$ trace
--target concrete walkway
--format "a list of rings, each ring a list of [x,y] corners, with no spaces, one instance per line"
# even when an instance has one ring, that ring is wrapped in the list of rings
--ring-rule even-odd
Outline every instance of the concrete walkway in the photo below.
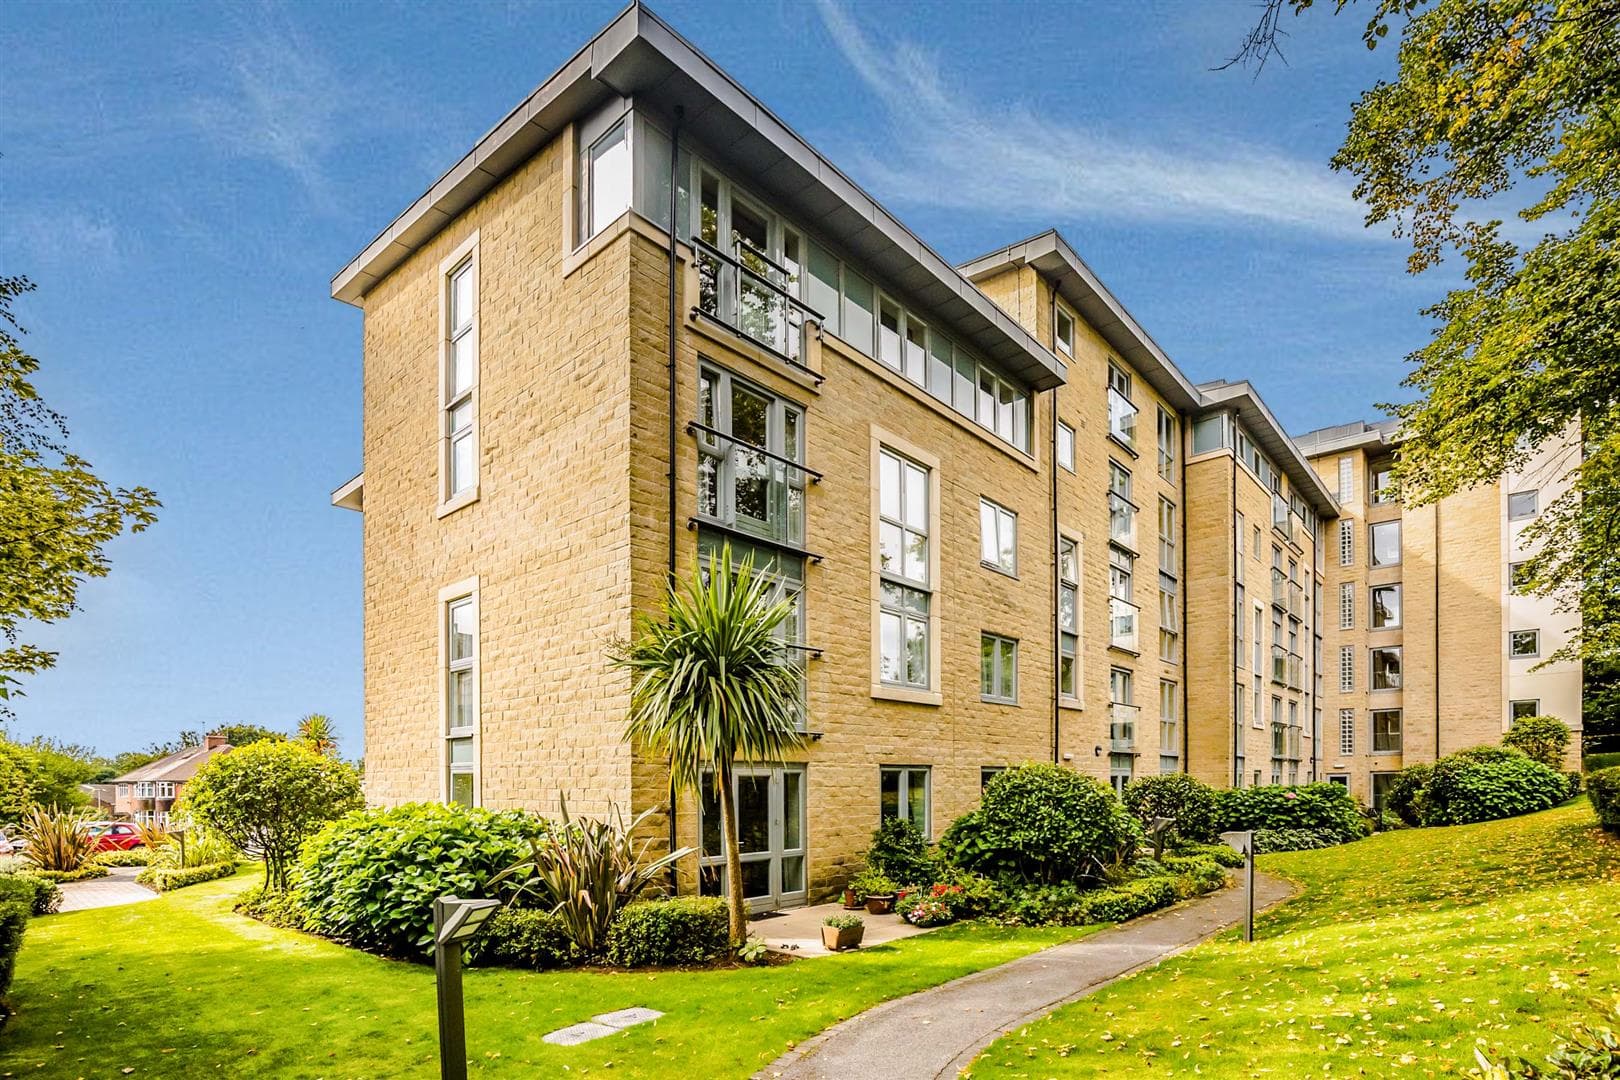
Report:
[[[881,1077],[885,1080],[931,1080],[956,1076],[991,1041],[1138,969],[1149,966],[1202,941],[1243,919],[1244,897],[1241,888],[1229,889],[906,997],[883,1003],[808,1040],[757,1075],[772,1080],[844,1080],[857,1077]],[[1276,904],[1292,895],[1288,882],[1257,874],[1256,909]]]
[[[59,887],[64,896],[59,911],[64,912],[123,905],[156,899],[158,894],[135,882],[134,878],[140,871],[140,867],[113,867],[106,877],[84,881],[62,883]]]

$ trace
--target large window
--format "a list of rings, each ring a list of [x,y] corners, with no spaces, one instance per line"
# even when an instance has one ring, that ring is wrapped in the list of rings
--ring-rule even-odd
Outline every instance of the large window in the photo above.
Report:
[[[1134,551],[1136,547],[1135,521],[1137,506],[1131,501],[1132,487],[1132,477],[1130,471],[1116,461],[1110,460],[1108,500],[1110,519],[1110,539]]]
[[[1370,546],[1370,564],[1374,567],[1395,565],[1401,562],[1401,545],[1400,524],[1398,520],[1375,523],[1369,526]]]
[[[1066,423],[1059,421],[1057,425],[1057,461],[1060,466],[1070,472],[1075,472],[1075,431]]]
[[[1539,657],[1540,653],[1539,640],[1539,630],[1516,630],[1509,633],[1509,656],[1514,659],[1533,658]]]
[[[804,453],[804,412],[797,406],[723,370],[705,365],[700,371],[698,413],[701,428],[696,431],[699,450],[698,479],[698,515],[765,539],[797,546],[803,542],[805,471],[799,467]]]
[[[1401,626],[1401,584],[1391,584],[1371,587],[1370,623],[1371,629],[1386,629]]]
[[[930,768],[926,766],[880,767],[880,823],[897,818],[908,821],[919,829],[925,837],[930,835]]]
[[[1173,575],[1179,574],[1176,552],[1177,544],[1177,509],[1175,504],[1162,496],[1159,501],[1158,525],[1159,529],[1159,558],[1161,571]]]
[[[1169,680],[1160,680],[1160,770],[1163,774],[1179,771],[1181,738],[1180,732],[1179,689],[1177,682]]]
[[[632,170],[629,135],[630,117],[626,115],[588,147],[582,195],[586,205],[585,221],[587,228],[585,239],[597,234],[624,213],[631,204]]]
[[[1055,325],[1054,338],[1057,350],[1063,355],[1072,358],[1074,354],[1074,333],[1075,323],[1073,318],[1066,309],[1059,305],[1055,309]]]
[[[1176,466],[1179,455],[1179,425],[1176,417],[1161,406],[1157,407],[1157,424],[1158,472],[1161,477],[1173,483],[1176,481]]]
[[[981,636],[981,700],[1004,704],[1017,704],[1017,644],[1015,640],[984,632]]]
[[[443,604],[445,750],[445,797],[448,802],[471,806],[477,802],[478,789],[476,741],[479,715],[477,594],[473,590],[445,598]]]
[[[1133,598],[1134,556],[1119,548],[1110,546],[1109,582],[1111,635],[1110,642],[1112,646],[1136,652],[1138,647],[1137,624],[1138,609]]]
[[[1339,754],[1344,755],[1353,755],[1355,747],[1355,727],[1356,723],[1355,712],[1354,708],[1340,708],[1339,713]]]
[[[1344,566],[1350,566],[1354,564],[1354,522],[1350,519],[1346,518],[1339,521],[1339,565]]]
[[[468,501],[476,494],[478,481],[477,394],[479,375],[478,265],[476,236],[453,255],[444,274],[442,298],[441,429],[441,477],[440,504],[447,508]]]
[[[1372,735],[1372,749],[1374,753],[1399,753],[1402,749],[1402,711],[1398,709],[1380,709],[1371,711]]]
[[[1126,447],[1134,451],[1136,442],[1136,425],[1138,409],[1130,400],[1131,386],[1130,376],[1115,365],[1110,364],[1108,370],[1108,388],[1109,434]]]
[[[1159,581],[1159,659],[1173,664],[1179,660],[1180,615],[1178,597],[1178,581],[1173,577],[1161,573]]]
[[[712,529],[699,528],[697,540],[700,567],[706,574],[728,545],[734,569],[749,563],[756,578],[764,578],[780,590],[777,595],[794,605],[791,614],[777,627],[776,636],[786,647],[784,651],[785,660],[799,675],[799,713],[795,724],[801,731],[806,727],[808,701],[804,667],[807,623],[806,618],[804,580],[805,557],[777,547],[752,543],[744,539],[725,536]]]
[[[1079,557],[1079,542],[1065,535],[1059,539],[1059,639],[1058,680],[1059,692],[1064,698],[1079,699],[1078,644],[1080,628]]]
[[[1511,493],[1508,497],[1508,508],[1510,520],[1521,520],[1534,517],[1538,509],[1538,490],[1533,489]]]
[[[1017,571],[1016,546],[1017,518],[1014,513],[988,499],[980,498],[981,562],[985,565],[1006,574],[1015,575]]]
[[[929,474],[925,467],[884,447],[879,454],[880,679],[884,684],[927,689],[930,681],[929,632],[931,593]]]
[[[1354,491],[1353,485],[1354,467],[1354,459],[1349,456],[1344,456],[1338,459],[1338,469],[1337,500],[1342,503],[1348,503],[1353,499]]]
[[[1370,483],[1369,500],[1372,504],[1379,505],[1394,502],[1396,491],[1393,481],[1393,472],[1391,467],[1387,465],[1380,465],[1372,468],[1370,472]]]
[[[1402,656],[1400,647],[1383,647],[1370,650],[1370,689],[1375,691],[1380,690],[1399,690],[1402,685]]]

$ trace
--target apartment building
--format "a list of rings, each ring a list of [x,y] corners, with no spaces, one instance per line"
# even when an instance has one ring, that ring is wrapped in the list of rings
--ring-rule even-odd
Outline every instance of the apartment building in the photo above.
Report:
[[[1574,731],[1570,768],[1580,745],[1581,665],[1576,663],[1542,664],[1567,641],[1575,616],[1555,611],[1548,600],[1513,594],[1516,567],[1529,557],[1522,535],[1525,526],[1562,493],[1574,441],[1553,444],[1538,452],[1522,471],[1420,508],[1402,507],[1390,481],[1401,438],[1397,423],[1350,423],[1314,431],[1295,438],[1341,506],[1341,516],[1333,525],[1324,574],[1328,612],[1322,640],[1329,667],[1323,706],[1330,723],[1323,749],[1323,772],[1370,802],[1379,802],[1390,777],[1406,764],[1430,761],[1468,746],[1496,742],[1515,717],[1548,714],[1564,720]]]

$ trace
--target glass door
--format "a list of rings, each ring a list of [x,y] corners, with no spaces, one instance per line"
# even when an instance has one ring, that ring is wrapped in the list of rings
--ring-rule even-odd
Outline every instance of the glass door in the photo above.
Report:
[[[738,768],[733,777],[743,889],[751,911],[766,911],[803,904],[806,900],[805,795],[805,770],[801,765],[782,768]],[[700,891],[705,895],[725,895],[725,864],[719,801],[711,786],[705,782],[701,803]]]

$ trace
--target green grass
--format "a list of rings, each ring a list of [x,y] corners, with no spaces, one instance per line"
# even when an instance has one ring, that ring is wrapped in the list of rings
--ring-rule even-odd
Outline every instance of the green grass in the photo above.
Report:
[[[1595,1013],[1594,1002],[1620,989],[1620,842],[1595,829],[1591,808],[1582,800],[1541,814],[1480,825],[1386,833],[1342,848],[1264,857],[1259,866],[1298,882],[1303,895],[1259,918],[1253,946],[1230,933],[1081,1001],[992,1044],[971,1069],[971,1077],[1255,1077],[1460,1075],[1472,1066],[1476,1040],[1540,1061],[1562,1020]]]
[[[18,1012],[0,1034],[0,1076],[164,1077],[402,1077],[438,1075],[432,968],[380,959],[304,935],[274,929],[229,911],[232,896],[259,878],[252,868],[231,879],[190,887],[138,905],[44,917],[30,923],[10,998]],[[516,1077],[600,1075],[635,1077],[743,1077],[768,1064],[794,1043],[883,1000],[925,988],[1084,934],[1082,929],[1016,930],[965,924],[887,946],[773,967],[681,972],[524,972],[475,968],[465,974],[469,1055],[475,1075]],[[545,1045],[543,1033],[633,1004],[665,1011],[662,1020],[571,1049]]]

